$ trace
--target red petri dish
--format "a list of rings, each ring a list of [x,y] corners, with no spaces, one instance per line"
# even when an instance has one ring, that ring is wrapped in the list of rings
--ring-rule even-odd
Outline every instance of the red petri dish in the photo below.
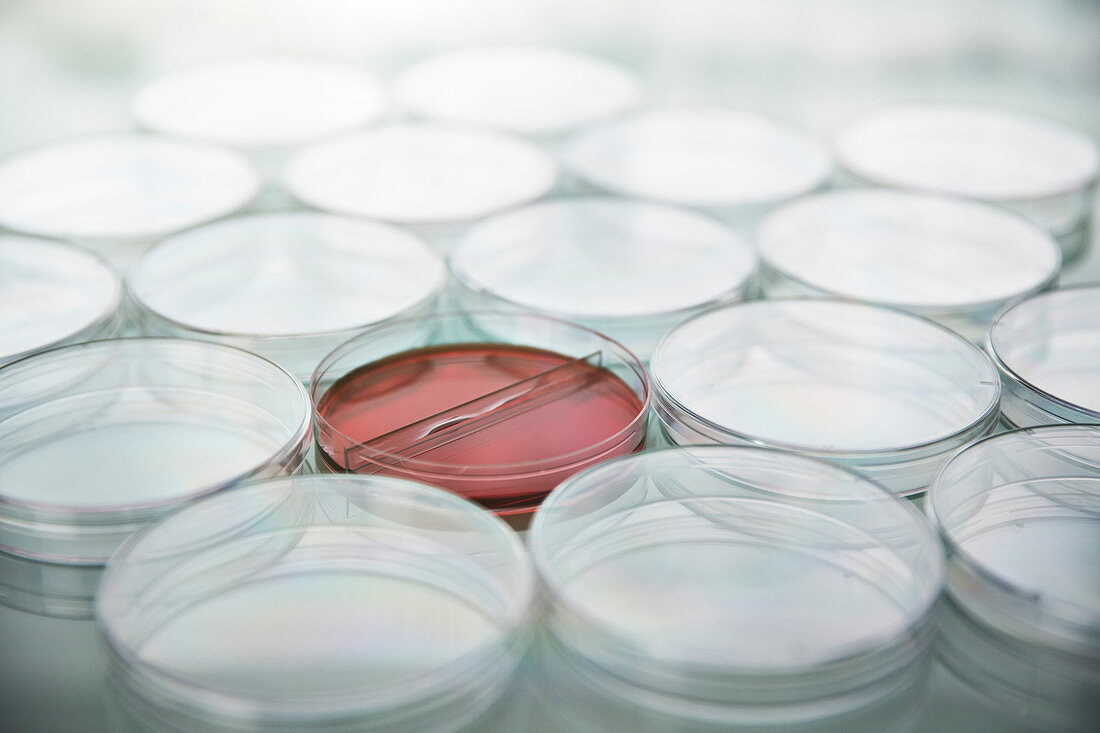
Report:
[[[456,315],[407,320],[410,330],[438,343],[408,348],[351,366],[357,351],[377,352],[387,332],[403,331],[400,324],[379,328],[354,339],[324,361],[314,378],[318,464],[322,470],[397,476],[428,483],[462,494],[503,515],[531,512],[546,494],[569,475],[604,460],[644,448],[649,389],[642,365],[617,343],[581,327],[537,316],[492,313],[488,320],[539,322],[527,344],[463,338],[475,335],[450,328],[425,328],[425,321],[455,322]],[[451,335],[440,339],[440,330]]]

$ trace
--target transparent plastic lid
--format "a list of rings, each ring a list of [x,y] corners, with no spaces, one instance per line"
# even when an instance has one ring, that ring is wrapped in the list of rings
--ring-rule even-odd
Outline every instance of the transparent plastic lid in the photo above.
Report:
[[[311,412],[307,391],[293,376],[265,359],[232,347],[184,340],[154,339],[120,339],[73,345],[25,358],[0,369],[0,550],[50,562],[94,564],[103,562],[120,541],[143,522],[178,503],[222,488],[249,477],[286,473],[300,467],[308,442]]]
[[[695,701],[772,705],[775,717],[784,713],[776,706],[862,687],[912,663],[930,644],[931,616],[943,582],[943,556],[933,531],[915,509],[880,486],[845,469],[791,453],[750,447],[708,446],[659,450],[610,461],[566,480],[547,499],[536,514],[527,542],[549,599],[548,629],[574,654],[651,693],[677,693]]]
[[[1033,223],[1007,211],[960,199],[883,190],[849,189],[812,196],[787,205],[769,215],[761,224],[756,237],[760,257],[775,281],[768,290],[774,293],[816,292],[895,306],[923,314],[965,331],[966,336],[983,340],[993,314],[1009,299],[1046,288],[1056,279],[1061,263],[1061,251],[1051,236]]]
[[[268,57],[242,59],[181,70],[163,75],[140,90],[133,100],[132,115],[142,127],[165,134],[243,148],[296,145],[326,135],[376,122],[389,111],[388,91],[379,79],[355,66],[314,59]]]
[[[619,339],[645,359],[664,330],[706,305],[741,299],[757,267],[751,244],[717,220],[689,211],[661,205],[593,197],[580,197],[548,202],[505,214],[474,226],[459,240],[449,255],[452,270],[465,288],[463,295],[473,305],[515,305],[583,322]]]
[[[722,109],[682,108],[641,112],[582,132],[567,142],[563,152],[564,165],[586,182],[608,192],[671,203],[704,206],[733,206],[771,203],[810,192],[823,184],[831,171],[831,160],[825,149],[805,134],[753,114]]]
[[[473,719],[503,691],[521,654],[534,582],[520,539],[497,518],[459,497],[416,483],[381,477],[296,476],[239,487],[195,502],[153,524],[127,542],[111,560],[100,588],[96,613],[122,692],[144,700],[185,730],[311,730],[338,724],[341,730],[450,731]]]
[[[37,351],[75,341],[99,338],[113,334],[119,325],[119,308],[122,296],[122,283],[105,261],[89,251],[62,242],[12,235],[0,235],[0,365]]]
[[[958,606],[978,623],[1008,634],[1012,639],[1061,649],[1100,661],[1100,501],[1100,426],[1062,425],[1025,429],[997,435],[976,443],[955,455],[943,468],[930,488],[927,508],[949,551],[948,590]]]
[[[554,135],[619,114],[637,105],[642,95],[637,80],[625,69],[601,59],[582,54],[542,47],[499,47],[450,52],[433,57],[414,65],[399,76],[395,84],[398,95],[405,106],[417,115],[431,119],[480,125],[526,135]]]
[[[446,267],[440,256],[418,237],[390,226],[311,212],[285,212],[231,218],[168,238],[149,249],[128,276],[129,290],[140,307],[147,332],[217,338],[269,357],[305,379],[325,355],[359,329],[401,315],[429,310],[446,282]]]
[[[553,161],[532,144],[505,135],[437,124],[414,123],[391,125],[308,146],[291,157],[282,175],[286,189],[305,204],[326,211],[406,224],[427,224],[464,222],[530,202],[546,194],[555,183],[556,173]]]
[[[201,144],[175,141],[142,134],[117,133],[74,138],[19,152],[0,162],[0,225],[20,232],[86,241],[152,239],[232,213],[248,203],[259,191],[259,177],[239,153]]]
[[[1068,288],[1038,295],[1013,305],[1000,314],[990,330],[989,348],[1001,372],[1005,392],[1003,408],[1004,416],[1012,425],[1023,427],[1032,425],[1067,422],[1100,422],[1100,286]]]
[[[816,300],[778,300],[743,303],[697,315],[669,333],[659,344],[651,362],[658,414],[674,443],[753,442],[825,456],[863,470],[902,494],[923,490],[946,452],[992,430],[997,417],[999,386],[995,367],[981,350],[954,333],[921,318],[890,309],[842,301]]]

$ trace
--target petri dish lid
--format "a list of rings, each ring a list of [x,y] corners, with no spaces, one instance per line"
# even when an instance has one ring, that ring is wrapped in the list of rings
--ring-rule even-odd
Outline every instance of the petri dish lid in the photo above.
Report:
[[[810,192],[823,184],[831,171],[831,160],[825,148],[803,133],[753,114],[729,110],[698,108],[667,109],[642,112],[583,131],[567,142],[562,153],[563,165],[587,182],[609,192],[670,203],[703,206],[731,206],[769,203]]]
[[[826,293],[859,300],[931,312],[1000,305],[1014,297],[1046,288],[1057,276],[1061,262],[1060,248],[1050,235],[1023,217],[986,205],[944,197],[883,190],[850,189],[815,195],[787,205],[769,215],[761,224],[757,236],[758,251],[764,264],[780,275]]]
[[[381,81],[365,71],[350,65],[313,59],[262,57],[242,59],[185,69],[166,74],[146,85],[133,99],[132,114],[142,127],[169,135],[238,147],[283,146],[295,145],[321,136],[376,122],[389,111],[388,92]]]
[[[553,160],[530,143],[501,134],[426,123],[413,123],[386,126],[311,145],[293,155],[283,172],[283,184],[290,193],[305,204],[324,211],[398,223],[417,224],[464,222],[528,203],[548,193],[557,178]]]
[[[880,454],[879,461],[900,451],[936,445],[987,424],[996,417],[1000,386],[994,365],[982,351],[958,335],[927,320],[895,310],[845,301],[798,299],[748,302],[709,311],[690,319],[666,335],[657,348],[651,363],[657,399],[674,418],[722,441],[747,441],[834,456]]]
[[[954,104],[913,104],[888,107],[865,114],[851,123],[840,135],[836,147],[839,163],[856,176],[881,185],[945,193],[993,201],[1023,201],[1073,192],[1095,181],[1100,171],[1100,151],[1094,141],[1053,121],[994,107]]]
[[[84,338],[94,338],[110,331],[122,299],[122,283],[105,261],[91,252],[61,242],[15,235],[0,235],[0,365],[41,350]]]
[[[179,503],[229,486],[246,478],[294,471],[300,466],[310,438],[311,403],[303,385],[285,370],[256,355],[229,346],[178,339],[116,339],[72,345],[28,357],[0,369],[0,550],[37,560],[74,564],[101,564],[120,541],[144,522]]]
[[[638,82],[626,69],[596,57],[551,48],[535,47],[500,47],[458,51],[442,54],[416,64],[399,76],[395,84],[398,95],[408,109],[425,118],[480,125],[526,135],[550,135],[565,132],[582,125],[619,114],[637,105],[641,96]]]
[[[1100,576],[1096,573],[1100,550],[1100,425],[1060,425],[1021,429],[993,436],[966,447],[945,464],[930,488],[927,508],[949,552],[948,589],[956,603],[977,622],[1008,632],[1012,638],[1100,658]]]
[[[517,661],[534,589],[532,572],[518,537],[498,519],[459,497],[413,482],[381,477],[301,475],[246,485],[197,501],[167,516],[130,539],[112,559],[104,575],[97,602],[97,623],[113,655],[122,686],[186,720],[179,724],[188,729],[224,726],[236,730],[311,729],[328,724],[400,731],[459,729],[500,693]]]
[[[1006,396],[1011,395],[1014,401],[1018,392],[1023,400],[1039,403],[1044,422],[1077,422],[1100,421],[1100,285],[1061,289],[1037,295],[1010,306],[997,317],[990,331],[989,340],[990,350],[1006,381]]]
[[[694,212],[662,205],[594,197],[582,197],[542,203],[477,224],[464,235],[450,254],[451,266],[457,277],[470,287],[531,309],[572,317],[625,319],[637,318],[694,308],[737,295],[755,272],[755,256],[749,243],[723,224]]]
[[[784,675],[802,675],[794,693],[806,695],[810,675],[826,676],[839,683],[859,666],[865,675],[876,653],[880,661],[911,651],[929,617],[943,583],[943,556],[934,533],[917,511],[874,482],[838,466],[786,452],[743,446],[697,446],[659,450],[609,461],[566,480],[543,502],[534,519],[527,542],[551,607],[550,630],[577,653],[625,678],[655,689],[679,688],[693,697],[780,694]],[[766,690],[745,680],[759,674],[770,680]]]
[[[152,135],[121,133],[75,138],[20,152],[0,163],[0,225],[22,233],[83,240],[120,240],[158,237],[232,213],[247,204],[259,190],[258,176],[239,153],[200,144],[161,139]]]

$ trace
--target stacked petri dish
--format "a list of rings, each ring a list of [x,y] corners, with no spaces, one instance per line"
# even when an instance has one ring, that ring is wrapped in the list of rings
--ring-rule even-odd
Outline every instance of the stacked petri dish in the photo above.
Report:
[[[441,257],[418,237],[391,226],[312,212],[284,212],[245,216],[221,221],[168,238],[149,249],[128,275],[128,288],[137,307],[139,324],[146,334],[190,337],[228,343],[272,359],[305,381],[326,354],[363,328],[398,317],[429,314],[446,285],[446,267]]]
[[[832,172],[832,162],[826,149],[806,134],[754,114],[715,108],[664,108],[640,112],[597,125],[570,138],[562,148],[563,167],[576,178],[580,186],[604,192],[657,202],[701,208],[736,224],[751,226],[772,206],[823,187]]]
[[[644,448],[650,394],[648,376],[637,358],[617,342],[581,326],[537,315],[504,313],[453,313],[397,321],[369,329],[341,346],[321,362],[309,387],[315,407],[316,464],[319,471],[392,475],[446,488],[523,523],[545,495],[563,479],[592,464]]]
[[[119,339],[72,345],[31,356],[0,368],[0,603],[49,615],[83,617],[90,615],[95,583],[106,559],[131,532],[174,506],[249,478],[294,472],[300,468],[309,446],[311,408],[305,387],[285,370],[255,355],[227,346],[183,340]]]
[[[999,369],[1003,385],[1002,420],[1009,427],[1025,427],[1047,424],[1100,422],[1100,285],[1062,289],[1038,295],[1009,306],[998,316],[990,330],[988,347]]]
[[[116,133],[74,138],[15,153],[0,163],[0,226],[25,234],[64,239],[80,243],[107,257],[116,268],[124,271],[151,242],[168,235],[233,213],[249,203],[259,192],[259,176],[239,153],[201,143],[177,141],[146,134]]]
[[[405,109],[417,117],[436,121],[475,125],[540,139],[549,142],[577,129],[623,113],[636,106],[641,98],[640,86],[634,76],[621,67],[599,58],[554,48],[531,46],[501,46],[444,53],[417,63],[399,75],[394,88]]]
[[[841,467],[786,452],[751,447],[707,446],[654,451],[610,461],[562,482],[537,512],[527,541],[548,601],[534,688],[553,730],[621,731],[862,731],[905,730],[923,699],[944,573],[942,553],[933,531],[916,509],[879,485]]]
[[[722,223],[701,214],[676,207],[602,197],[577,197],[555,200],[507,213],[475,225],[457,241],[448,258],[457,282],[456,303],[469,310],[511,308],[535,311],[586,325],[623,343],[642,359],[648,359],[660,336],[677,323],[708,306],[741,300],[752,293],[757,262],[751,244]]]
[[[64,242],[14,235],[0,235],[0,366],[36,352],[72,343],[107,338],[118,334],[122,326],[122,283],[106,261],[90,251]]]
[[[762,263],[764,287],[768,296],[825,295],[897,307],[931,318],[976,342],[984,342],[993,317],[1010,300],[1047,289],[1056,281],[1061,263],[1061,251],[1051,235],[1025,218],[987,205],[954,198],[886,190],[847,189],[811,196],[780,208],[762,221],[756,239]]]
[[[1040,730],[1093,731],[1100,712],[1100,589],[1097,571],[1100,555],[1100,426],[1061,425],[1021,429],[982,440],[957,453],[943,468],[930,489],[927,508],[948,550],[948,602],[938,646],[940,657],[955,674],[992,704]]]
[[[676,444],[714,443],[755,444],[786,449],[830,460],[861,471],[902,496],[922,493],[949,453],[996,427],[1000,386],[995,365],[978,347],[934,322],[896,310],[852,302],[817,299],[750,301],[717,309],[693,317],[670,332],[660,342],[651,361],[655,410],[669,439]]]
[[[550,191],[556,182],[556,167],[551,158],[529,142],[499,133],[435,123],[404,123],[385,126],[309,145],[292,155],[282,174],[283,187],[298,201],[321,211],[411,226],[419,231],[442,248],[469,222],[539,199]]]
[[[527,640],[534,581],[530,565],[518,537],[496,517],[455,495],[416,483],[382,477],[309,475],[282,478],[242,486],[201,499],[163,518],[127,541],[110,561],[97,599],[97,618],[110,658],[109,674],[123,712],[136,729],[151,731],[391,731],[395,733],[490,730],[482,721],[508,687]]]
[[[839,135],[835,152],[842,169],[858,179],[876,185],[966,197],[1011,207],[1049,230],[1057,238],[1067,262],[1075,257],[1088,240],[1092,208],[1100,169],[1100,149],[1093,140],[1058,123],[1013,110],[977,105],[943,103],[894,105],[871,111],[853,120]]]

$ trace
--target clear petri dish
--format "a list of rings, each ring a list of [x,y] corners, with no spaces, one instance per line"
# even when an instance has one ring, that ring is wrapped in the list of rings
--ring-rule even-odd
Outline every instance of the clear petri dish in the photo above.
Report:
[[[290,194],[308,206],[328,212],[409,225],[432,226],[461,224],[536,200],[549,192],[557,178],[552,160],[532,144],[503,134],[429,123],[410,123],[386,126],[307,146],[292,156],[283,172],[283,184]]]
[[[566,480],[547,498],[533,520],[527,543],[547,598],[546,631],[570,671],[559,684],[575,684],[673,721],[664,730],[730,729],[811,730],[883,730],[853,725],[862,712],[925,673],[944,576],[943,556],[934,533],[916,509],[873,482],[843,468],[792,453],[744,446],[698,446],[649,452],[606,462]]]
[[[948,550],[948,593],[952,609],[941,646],[943,660],[960,678],[1027,718],[1043,723],[1043,729],[1092,730],[1100,710],[1100,591],[1096,570],[1100,555],[1100,426],[1061,425],[1022,429],[986,438],[957,453],[941,470],[930,489],[927,509]]]
[[[852,121],[838,136],[836,151],[839,164],[854,176],[877,185],[961,196],[1010,206],[1051,231],[1063,245],[1085,239],[1074,234],[1087,228],[1095,185],[1100,172],[1100,149],[1092,139],[1052,121],[1011,110],[979,105],[938,103],[897,105],[871,111]],[[1075,252],[1067,250],[1062,252],[1068,260]]]
[[[129,540],[109,562],[97,602],[97,621],[107,645],[115,688],[164,729],[232,731],[319,730],[455,731],[477,718],[507,687],[524,645],[535,583],[519,538],[498,519],[473,504],[439,489],[390,478],[354,476],[295,476],[246,485],[199,500],[163,518]]]
[[[1100,422],[1100,285],[1067,288],[1040,294],[1011,305],[999,314],[990,330],[988,347],[1000,371],[1003,388],[1002,419],[1009,427],[1026,427],[1045,424]]]
[[[755,238],[763,266],[766,292],[771,296],[829,295],[897,307],[931,318],[974,341],[984,341],[993,317],[1008,300],[1050,288],[1058,276],[1062,253],[1053,238],[1041,228],[1022,217],[994,207],[957,198],[885,190],[849,189],[815,195],[781,207],[763,220]]]
[[[285,57],[260,57],[239,59],[174,71],[157,78],[139,90],[132,101],[132,115],[143,128],[168,135],[245,149],[293,147],[327,135],[373,124],[389,113],[389,94],[384,84],[371,74],[353,65],[317,59]]]
[[[148,241],[233,213],[247,204],[259,192],[258,176],[244,158],[235,152],[203,144],[176,141],[145,134],[117,133],[73,138],[17,153],[0,163],[0,225],[21,233],[75,240],[107,254],[123,264]]]
[[[0,552],[40,562],[100,566],[124,538],[148,520],[181,503],[224,488],[246,478],[292,472],[302,464],[309,442],[311,408],[305,388],[289,373],[265,359],[229,346],[176,339],[119,339],[72,345],[29,357],[0,368]]]
[[[0,366],[36,352],[65,344],[110,337],[117,334],[122,325],[121,306],[123,289],[120,279],[103,259],[89,251],[63,242],[15,235],[0,235]]]
[[[457,301],[470,309],[516,307],[553,315],[586,325],[618,340],[646,360],[663,333],[693,313],[711,305],[741,300],[748,294],[757,267],[751,244],[724,224],[700,214],[670,206],[598,197],[576,197],[547,202],[497,216],[470,228],[450,251],[450,265],[459,285]]]
[[[410,67],[396,79],[395,88],[404,106],[417,116],[434,120],[477,125],[528,136],[547,137],[563,134],[585,125],[620,114],[636,106],[641,98],[640,86],[635,77],[623,68],[602,59],[578,53],[551,48],[518,46],[461,50],[437,55]]]
[[[327,356],[313,375],[310,388],[315,408],[316,463],[319,471],[388,475],[415,480],[451,490],[522,523],[548,492],[564,478],[594,463],[644,448],[649,403],[649,381],[642,363],[620,344],[592,330],[532,313],[443,313],[425,318],[401,320],[366,330]]]
[[[668,108],[641,112],[582,131],[565,143],[562,153],[563,166],[585,183],[606,192],[665,203],[704,207],[718,214],[737,218],[822,187],[831,172],[832,162],[825,148],[802,132],[750,113],[720,109],[696,108]]]
[[[391,318],[429,313],[446,283],[446,267],[441,257],[418,237],[391,226],[312,212],[281,212],[228,219],[167,238],[149,249],[128,275],[128,288],[137,306],[142,328],[146,334],[185,336],[228,343],[269,358],[305,380],[324,356],[359,330]]]
[[[670,439],[676,444],[709,443],[751,443],[782,448],[829,459],[861,471],[903,496],[922,492],[950,452],[993,430],[997,422],[1000,385],[993,363],[978,347],[939,325],[901,311],[845,301],[798,299],[748,302],[709,311],[687,321],[663,337],[651,361],[656,411]]]

